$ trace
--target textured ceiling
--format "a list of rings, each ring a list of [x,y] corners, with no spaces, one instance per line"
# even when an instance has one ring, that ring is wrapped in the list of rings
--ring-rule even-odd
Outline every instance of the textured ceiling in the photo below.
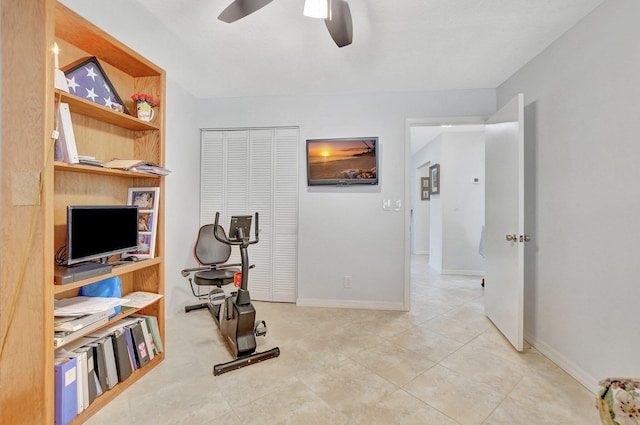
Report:
[[[175,58],[189,58],[190,66],[171,65],[165,67],[183,87],[198,97],[216,97],[373,92],[495,88],[602,2],[595,0],[349,0],[354,29],[353,44],[339,49],[332,41],[322,20],[304,17],[302,13],[304,0],[276,0],[250,16],[231,24],[217,20],[217,15],[233,0],[190,0],[186,2],[171,0],[136,0],[162,23],[176,41],[166,48],[175,50]]]
[[[604,0],[349,0],[354,29],[353,44],[339,49],[333,42],[322,20],[302,16],[304,0],[275,0],[260,10],[232,24],[219,21],[217,17],[233,0],[59,0],[163,67],[170,78],[192,94],[200,98],[278,95],[340,94],[486,88],[495,88],[600,4]]]

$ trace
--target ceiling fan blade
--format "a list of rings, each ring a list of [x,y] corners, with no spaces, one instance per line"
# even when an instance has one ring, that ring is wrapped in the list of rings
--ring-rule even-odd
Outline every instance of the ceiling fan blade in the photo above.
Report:
[[[267,5],[274,0],[235,0],[228,6],[226,7],[218,17],[219,20],[227,23],[231,23],[245,17]]]
[[[326,26],[331,36],[338,47],[343,47],[352,43],[353,35],[353,29],[351,13],[349,6],[346,0],[333,0],[330,2],[331,6],[331,19],[327,18],[325,21]]]

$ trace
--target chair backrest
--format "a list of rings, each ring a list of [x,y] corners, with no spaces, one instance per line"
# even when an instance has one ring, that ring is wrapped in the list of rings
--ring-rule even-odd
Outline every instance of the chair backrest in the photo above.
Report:
[[[203,226],[199,230],[198,237],[194,249],[194,255],[197,261],[202,265],[215,265],[227,262],[231,254],[231,246],[217,240],[214,235],[214,224],[208,224]],[[218,224],[218,232],[223,238],[226,237],[223,227]]]

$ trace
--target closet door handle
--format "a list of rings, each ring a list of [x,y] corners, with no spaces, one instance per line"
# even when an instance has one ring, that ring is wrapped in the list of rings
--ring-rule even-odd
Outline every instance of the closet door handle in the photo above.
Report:
[[[517,242],[517,235],[515,234],[507,234],[506,236],[506,240],[510,242]]]

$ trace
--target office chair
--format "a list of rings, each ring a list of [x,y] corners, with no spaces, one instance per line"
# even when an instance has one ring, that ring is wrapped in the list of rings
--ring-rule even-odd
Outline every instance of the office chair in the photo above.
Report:
[[[193,278],[188,278],[193,295],[200,300],[207,300],[198,304],[185,306],[185,312],[205,308],[209,308],[213,305],[224,303],[225,293],[221,287],[233,282],[235,273],[241,270],[237,268],[242,264],[226,264],[231,254],[231,246],[221,242],[214,237],[214,224],[208,224],[200,227],[194,250],[194,257],[201,266],[180,271],[183,277],[187,277],[194,271]],[[218,224],[218,234],[225,235],[225,230]],[[215,288],[203,291],[202,287]]]

